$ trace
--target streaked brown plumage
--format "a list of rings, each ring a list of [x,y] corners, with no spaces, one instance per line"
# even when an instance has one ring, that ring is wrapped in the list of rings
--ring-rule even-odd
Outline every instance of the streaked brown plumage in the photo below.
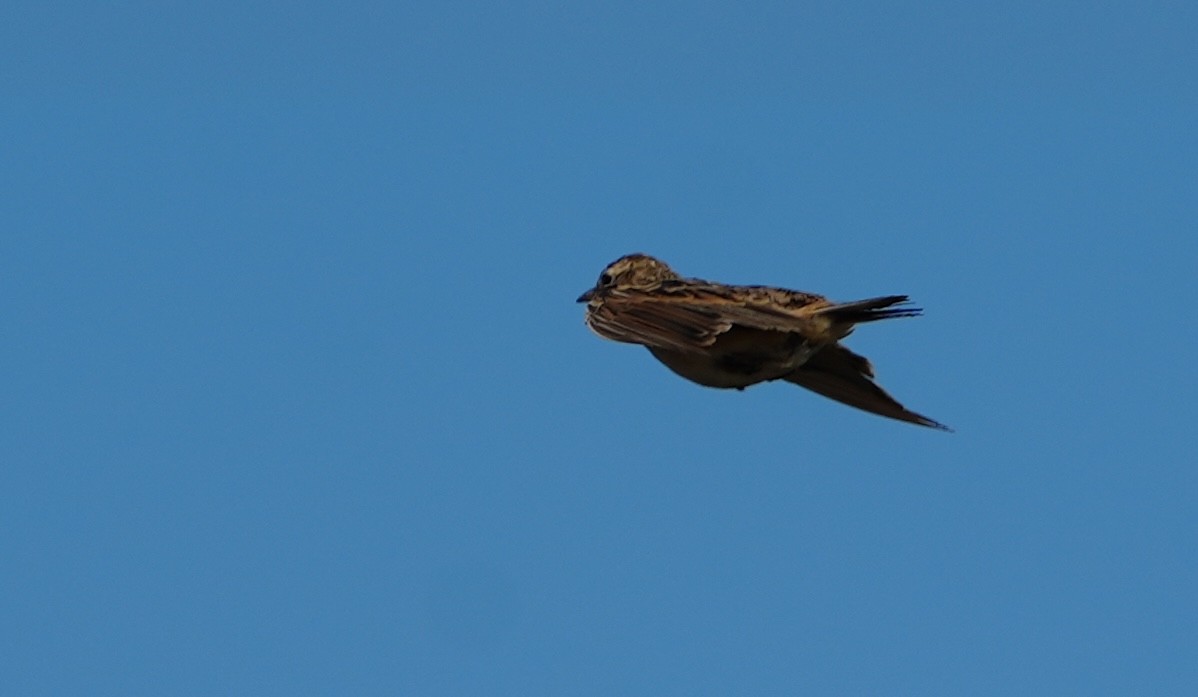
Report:
[[[645,254],[631,254],[616,260],[603,270],[596,285],[577,299],[587,304],[586,323],[598,335],[615,341],[645,345],[656,358],[680,376],[704,386],[741,389],[764,381],[785,380],[865,411],[924,426],[950,430],[939,422],[906,409],[876,384],[870,362],[838,343],[851,332],[856,324],[890,318],[919,316],[921,309],[901,305],[909,300],[904,294],[836,304],[819,295],[765,286],[733,286],[678,276],[667,264]]]

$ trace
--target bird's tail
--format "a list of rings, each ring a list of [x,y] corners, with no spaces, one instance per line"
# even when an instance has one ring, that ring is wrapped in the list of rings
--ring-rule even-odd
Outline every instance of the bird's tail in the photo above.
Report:
[[[917,307],[892,307],[909,301],[909,296],[903,295],[893,295],[831,305],[820,309],[817,314],[826,315],[838,323],[853,324],[902,317],[915,317],[922,315],[922,309]]]

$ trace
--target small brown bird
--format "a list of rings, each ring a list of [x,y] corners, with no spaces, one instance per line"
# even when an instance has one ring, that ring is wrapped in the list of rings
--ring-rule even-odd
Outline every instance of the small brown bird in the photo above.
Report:
[[[586,323],[601,338],[643,345],[673,372],[700,385],[741,390],[750,385],[779,379],[791,382],[848,405],[886,417],[949,431],[945,425],[907,409],[873,382],[874,373],[868,360],[838,343],[860,323],[922,314],[918,307],[895,307],[908,301],[908,295],[894,295],[838,304],[818,295],[774,287],[728,285],[681,277],[663,262],[644,254],[629,254],[613,262],[600,274],[597,284],[577,299],[587,304]]]

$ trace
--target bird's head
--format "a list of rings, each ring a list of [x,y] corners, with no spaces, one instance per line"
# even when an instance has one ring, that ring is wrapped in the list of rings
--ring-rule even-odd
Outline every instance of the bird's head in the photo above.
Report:
[[[614,288],[633,290],[651,290],[660,286],[664,281],[675,280],[680,278],[669,266],[655,258],[644,254],[636,253],[624,256],[609,264],[600,275],[595,286],[579,297],[577,302],[587,302],[598,295],[608,292]]]

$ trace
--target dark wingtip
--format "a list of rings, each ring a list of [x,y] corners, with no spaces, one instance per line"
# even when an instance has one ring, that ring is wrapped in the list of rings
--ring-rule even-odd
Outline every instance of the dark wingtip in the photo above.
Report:
[[[917,415],[920,420],[914,423],[948,433],[955,433],[954,429],[944,424],[928,418],[921,415]]]

